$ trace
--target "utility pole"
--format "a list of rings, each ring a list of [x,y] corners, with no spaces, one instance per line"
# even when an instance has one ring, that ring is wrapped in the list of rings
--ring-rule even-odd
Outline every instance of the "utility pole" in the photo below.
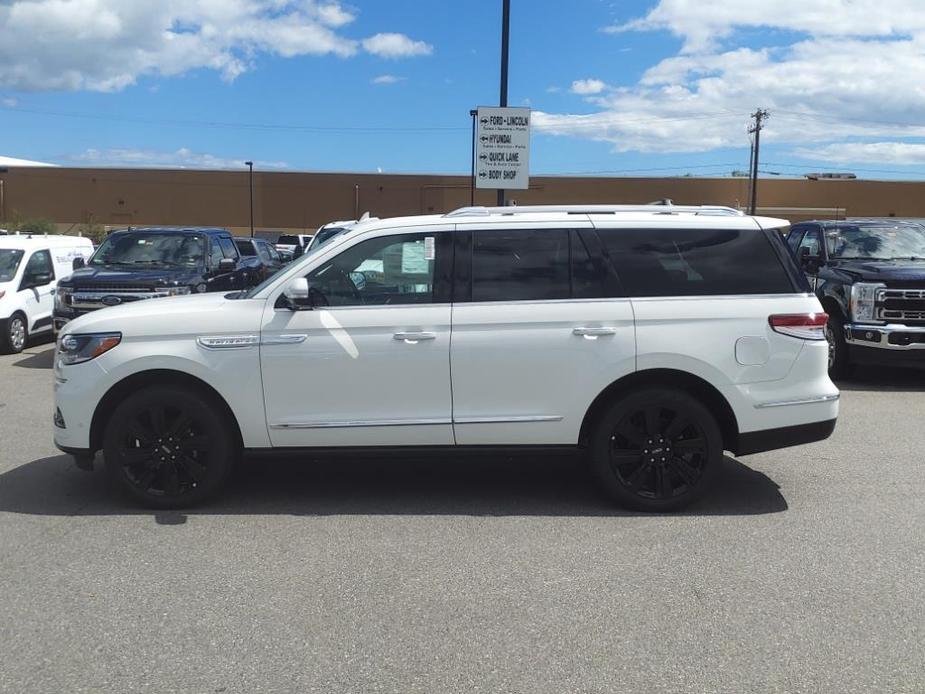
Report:
[[[749,214],[756,215],[757,201],[758,171],[760,146],[760,133],[763,126],[763,121],[769,117],[769,111],[759,108],[751,116],[754,120],[754,124],[749,128],[748,132],[754,135],[754,140],[752,160],[751,183],[751,190]]]
[[[509,55],[510,13],[510,0],[503,0],[502,20],[501,57],[500,80],[500,95],[499,106],[503,107],[507,107],[508,103],[508,77]],[[497,191],[497,205],[502,208],[505,204],[505,192],[502,188]]]
[[[250,235],[252,239],[255,235],[254,222],[254,200],[253,177],[253,161],[246,161],[245,164],[249,169],[249,187],[250,209]]]

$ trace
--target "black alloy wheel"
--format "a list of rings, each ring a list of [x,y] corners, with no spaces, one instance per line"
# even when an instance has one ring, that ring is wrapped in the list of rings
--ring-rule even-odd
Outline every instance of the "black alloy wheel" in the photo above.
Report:
[[[692,502],[703,493],[721,466],[723,446],[721,434],[713,416],[700,402],[683,392],[652,388],[628,395],[613,405],[600,420],[593,444],[592,456],[596,471],[607,492],[621,504],[635,510],[652,511],[676,510]]]
[[[107,427],[104,438],[104,451],[107,470],[117,485],[138,501],[155,508],[176,508],[196,504],[215,492],[227,478],[237,453],[232,434],[223,414],[214,402],[194,391],[180,388],[155,386],[144,389],[126,399],[117,409]]]

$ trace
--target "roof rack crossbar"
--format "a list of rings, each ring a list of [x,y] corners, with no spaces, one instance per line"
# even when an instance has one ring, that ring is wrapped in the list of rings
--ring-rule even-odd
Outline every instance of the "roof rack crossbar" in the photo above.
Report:
[[[694,206],[652,204],[644,205],[553,205],[486,207],[475,206],[463,207],[447,213],[443,217],[507,215],[549,213],[584,214],[650,213],[655,214],[683,214],[729,216],[744,216],[742,211],[731,207],[706,205]]]

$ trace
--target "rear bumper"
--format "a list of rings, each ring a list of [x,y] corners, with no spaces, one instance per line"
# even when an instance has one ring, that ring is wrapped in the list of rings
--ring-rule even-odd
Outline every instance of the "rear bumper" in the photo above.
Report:
[[[737,455],[747,455],[820,441],[829,438],[835,429],[836,419],[760,431],[743,433],[739,435],[737,448],[733,452]]]

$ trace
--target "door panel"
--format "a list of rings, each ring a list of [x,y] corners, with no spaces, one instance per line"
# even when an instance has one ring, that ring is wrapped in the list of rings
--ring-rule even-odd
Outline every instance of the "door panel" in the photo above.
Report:
[[[623,298],[599,300],[457,304],[453,311],[452,377],[456,442],[461,445],[510,444],[577,444],[581,422],[592,401],[606,385],[632,372],[635,367],[635,331],[631,303]]]

